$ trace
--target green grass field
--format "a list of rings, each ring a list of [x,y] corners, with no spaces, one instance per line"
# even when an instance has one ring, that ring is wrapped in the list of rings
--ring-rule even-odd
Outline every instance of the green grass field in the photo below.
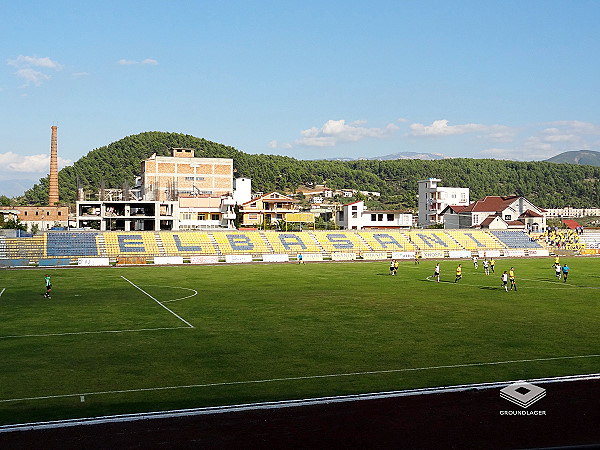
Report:
[[[485,277],[481,263],[477,272],[470,261],[463,261],[463,280],[453,283],[457,261],[442,261],[442,283],[429,281],[435,261],[402,262],[397,277],[388,276],[388,262],[236,265],[209,266],[1,270],[0,280],[0,424],[289,399],[600,372],[600,340],[598,336],[600,288],[599,258],[565,258],[571,268],[568,283],[556,281],[551,259],[497,259],[496,274]],[[500,272],[514,265],[519,291],[506,293],[500,286]],[[54,288],[51,299],[44,299],[44,273],[51,273]]]

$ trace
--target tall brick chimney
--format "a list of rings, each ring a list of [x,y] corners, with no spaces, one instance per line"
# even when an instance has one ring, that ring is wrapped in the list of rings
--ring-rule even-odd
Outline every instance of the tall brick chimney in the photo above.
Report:
[[[59,200],[58,176],[57,163],[57,126],[52,126],[51,149],[50,169],[49,184],[49,205],[54,206]]]

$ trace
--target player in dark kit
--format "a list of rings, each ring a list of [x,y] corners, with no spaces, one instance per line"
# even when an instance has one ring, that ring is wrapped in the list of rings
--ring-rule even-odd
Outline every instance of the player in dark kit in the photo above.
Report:
[[[51,288],[52,290],[51,278],[49,274],[46,274],[45,276],[46,292],[44,295],[45,298],[51,298],[50,296]]]
[[[567,280],[568,274],[570,269],[566,263],[565,263],[563,267],[562,268],[563,278],[565,283]]]

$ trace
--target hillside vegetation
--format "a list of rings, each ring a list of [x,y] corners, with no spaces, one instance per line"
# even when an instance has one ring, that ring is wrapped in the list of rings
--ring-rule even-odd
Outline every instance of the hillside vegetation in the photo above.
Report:
[[[417,181],[429,177],[441,178],[443,186],[469,187],[472,200],[488,195],[523,195],[541,207],[550,208],[567,206],[578,207],[600,207],[600,167],[546,162],[521,162],[485,159],[473,159],[459,158],[427,161],[415,160],[306,161],[283,156],[245,153],[231,147],[184,134],[160,132],[146,132],[128,137],[91,151],[72,165],[59,171],[60,200],[69,204],[76,200],[77,179],[84,190],[97,192],[103,179],[107,188],[118,188],[127,182],[131,187],[140,169],[140,162],[153,154],[167,156],[171,147],[194,148],[198,157],[218,157],[233,158],[235,177],[251,177],[253,191],[269,191],[294,192],[300,186],[307,183],[324,184],[333,189],[348,188],[382,192],[381,200],[368,206],[407,209],[417,207]],[[46,204],[48,200],[48,178],[44,178],[24,194],[21,202],[32,204]]]

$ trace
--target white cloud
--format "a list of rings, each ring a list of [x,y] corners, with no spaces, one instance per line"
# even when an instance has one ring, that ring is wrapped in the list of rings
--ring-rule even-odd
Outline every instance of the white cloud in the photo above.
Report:
[[[414,137],[433,137],[459,135],[477,133],[482,137],[490,139],[497,142],[510,142],[516,133],[516,131],[504,125],[489,125],[472,123],[452,126],[448,124],[448,120],[443,119],[441,120],[436,120],[430,125],[425,125],[418,123],[410,124],[410,131],[408,135]]]
[[[302,137],[296,141],[296,144],[304,146],[315,147],[332,147],[343,142],[355,142],[365,138],[383,138],[391,135],[399,129],[395,124],[391,123],[382,128],[367,128],[362,126],[366,121],[358,121],[348,124],[343,120],[329,120],[320,128],[314,127],[300,132]]]
[[[11,59],[7,60],[7,65],[18,68],[14,75],[26,81],[24,87],[31,85],[40,86],[44,80],[45,81],[51,78],[48,74],[40,71],[44,69],[53,69],[59,71],[64,67],[56,61],[51,60],[48,56],[42,58],[20,55],[15,59]]]
[[[16,59],[12,60],[7,60],[8,65],[19,67],[37,67],[50,68],[58,70],[62,70],[63,66],[59,63],[50,59],[49,57],[44,57],[42,58],[20,55]]]
[[[132,60],[122,59],[117,62],[119,63],[117,64],[126,66],[129,65],[135,65],[139,64],[146,65],[157,65],[159,64],[157,60],[148,58],[140,62],[136,60]]]
[[[78,79],[84,77],[89,76],[89,73],[85,72],[75,72],[77,73],[72,73],[71,76],[74,79]]]
[[[276,140],[273,140],[268,143],[269,148],[274,149],[281,148],[286,149],[290,149],[294,147],[289,143],[285,142],[281,143]]]
[[[42,82],[50,79],[51,77],[43,73],[30,68],[24,68],[16,71],[15,74],[20,78],[25,80],[25,86],[32,84],[36,86],[41,86]]]
[[[22,173],[36,173],[41,175],[49,173],[50,161],[50,156],[47,154],[43,154],[24,156],[10,152],[5,153],[0,153],[0,172],[5,173],[13,172]],[[61,168],[72,164],[72,160],[65,159],[58,157],[58,166]]]

